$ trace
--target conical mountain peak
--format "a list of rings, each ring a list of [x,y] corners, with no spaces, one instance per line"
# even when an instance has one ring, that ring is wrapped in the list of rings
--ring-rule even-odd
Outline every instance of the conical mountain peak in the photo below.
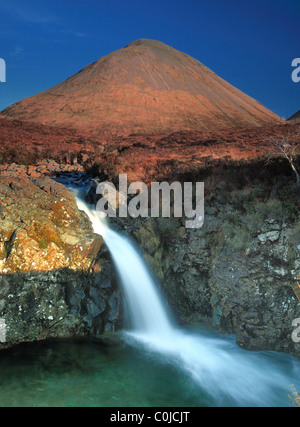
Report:
[[[94,133],[125,136],[132,133],[165,134],[185,130],[217,130],[240,127],[260,126],[280,123],[284,121],[257,102],[222,79],[194,58],[159,41],[148,39],[139,39],[86,67],[65,81],[39,94],[23,100],[4,110],[3,114],[20,120],[33,121],[49,125],[70,127]]]
[[[143,46],[157,47],[164,48],[170,48],[170,46],[160,41],[155,40],[151,39],[142,38],[137,40],[136,40],[127,45],[126,47]]]

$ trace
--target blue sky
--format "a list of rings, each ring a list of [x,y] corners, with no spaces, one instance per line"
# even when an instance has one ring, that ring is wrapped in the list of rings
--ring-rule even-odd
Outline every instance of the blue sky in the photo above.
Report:
[[[300,84],[292,81],[292,60],[300,57],[300,0],[125,0],[5,0],[0,0],[0,55],[7,63],[7,83],[0,83],[0,110],[19,100],[37,93],[59,83],[101,57],[139,38],[149,38],[159,40],[196,58],[230,83],[254,98],[285,119],[300,109]]]

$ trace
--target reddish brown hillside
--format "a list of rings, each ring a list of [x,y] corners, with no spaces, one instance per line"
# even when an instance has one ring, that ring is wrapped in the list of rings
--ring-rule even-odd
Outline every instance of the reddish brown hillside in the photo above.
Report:
[[[143,39],[134,42],[125,47],[102,58],[60,84],[39,94],[23,100],[6,109],[1,113],[16,119],[51,125],[76,128],[82,131],[118,136],[127,136],[131,134],[168,134],[180,131],[212,131],[224,129],[252,127],[283,123],[283,120],[256,101],[222,79],[197,60],[158,41]]]
[[[130,180],[162,180],[171,174],[175,176],[198,170],[210,163],[221,160],[226,162],[243,160],[250,161],[263,158],[273,148],[265,141],[269,135],[278,136],[287,133],[298,126],[288,125],[270,126],[262,128],[249,128],[218,131],[183,131],[165,135],[133,135],[126,137],[117,137],[105,141],[101,138],[96,138],[76,130],[66,129],[13,120],[9,120],[0,117],[0,163],[16,163],[31,165],[50,159],[62,164],[80,164],[87,168],[96,164],[95,171],[101,173],[106,170],[109,176],[115,176],[121,173],[127,173]]]
[[[38,160],[47,159],[55,159],[63,161],[68,161],[75,158],[80,152],[87,155],[94,153],[94,146],[98,144],[87,134],[81,133],[76,130],[48,126],[15,120],[9,120],[0,114],[0,163],[10,163],[33,164]]]

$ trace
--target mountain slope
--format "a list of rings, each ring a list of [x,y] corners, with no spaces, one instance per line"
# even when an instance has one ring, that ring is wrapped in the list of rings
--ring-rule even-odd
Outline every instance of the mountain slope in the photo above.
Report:
[[[289,123],[294,124],[300,123],[300,109],[298,112],[293,115],[288,119],[287,120]]]
[[[71,127],[90,132],[112,135],[128,135],[134,133],[169,133],[184,130],[217,130],[241,127],[261,126],[271,124],[279,124],[284,121],[256,101],[226,82],[197,60],[158,41],[141,39],[102,58],[60,84],[39,94],[23,100],[4,110],[2,114],[21,120],[34,121],[45,124]]]

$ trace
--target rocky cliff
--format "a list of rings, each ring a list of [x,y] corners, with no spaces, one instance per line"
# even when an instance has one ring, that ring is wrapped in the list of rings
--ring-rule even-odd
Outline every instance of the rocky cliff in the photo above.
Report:
[[[1,175],[0,190],[1,197],[0,208],[0,349],[22,342],[61,337],[96,335],[115,328],[118,322],[121,297],[114,281],[114,275],[102,239],[94,233],[87,217],[78,211],[74,196],[62,185],[46,177],[34,178],[22,173],[23,169],[19,168],[18,173],[11,171]]]

